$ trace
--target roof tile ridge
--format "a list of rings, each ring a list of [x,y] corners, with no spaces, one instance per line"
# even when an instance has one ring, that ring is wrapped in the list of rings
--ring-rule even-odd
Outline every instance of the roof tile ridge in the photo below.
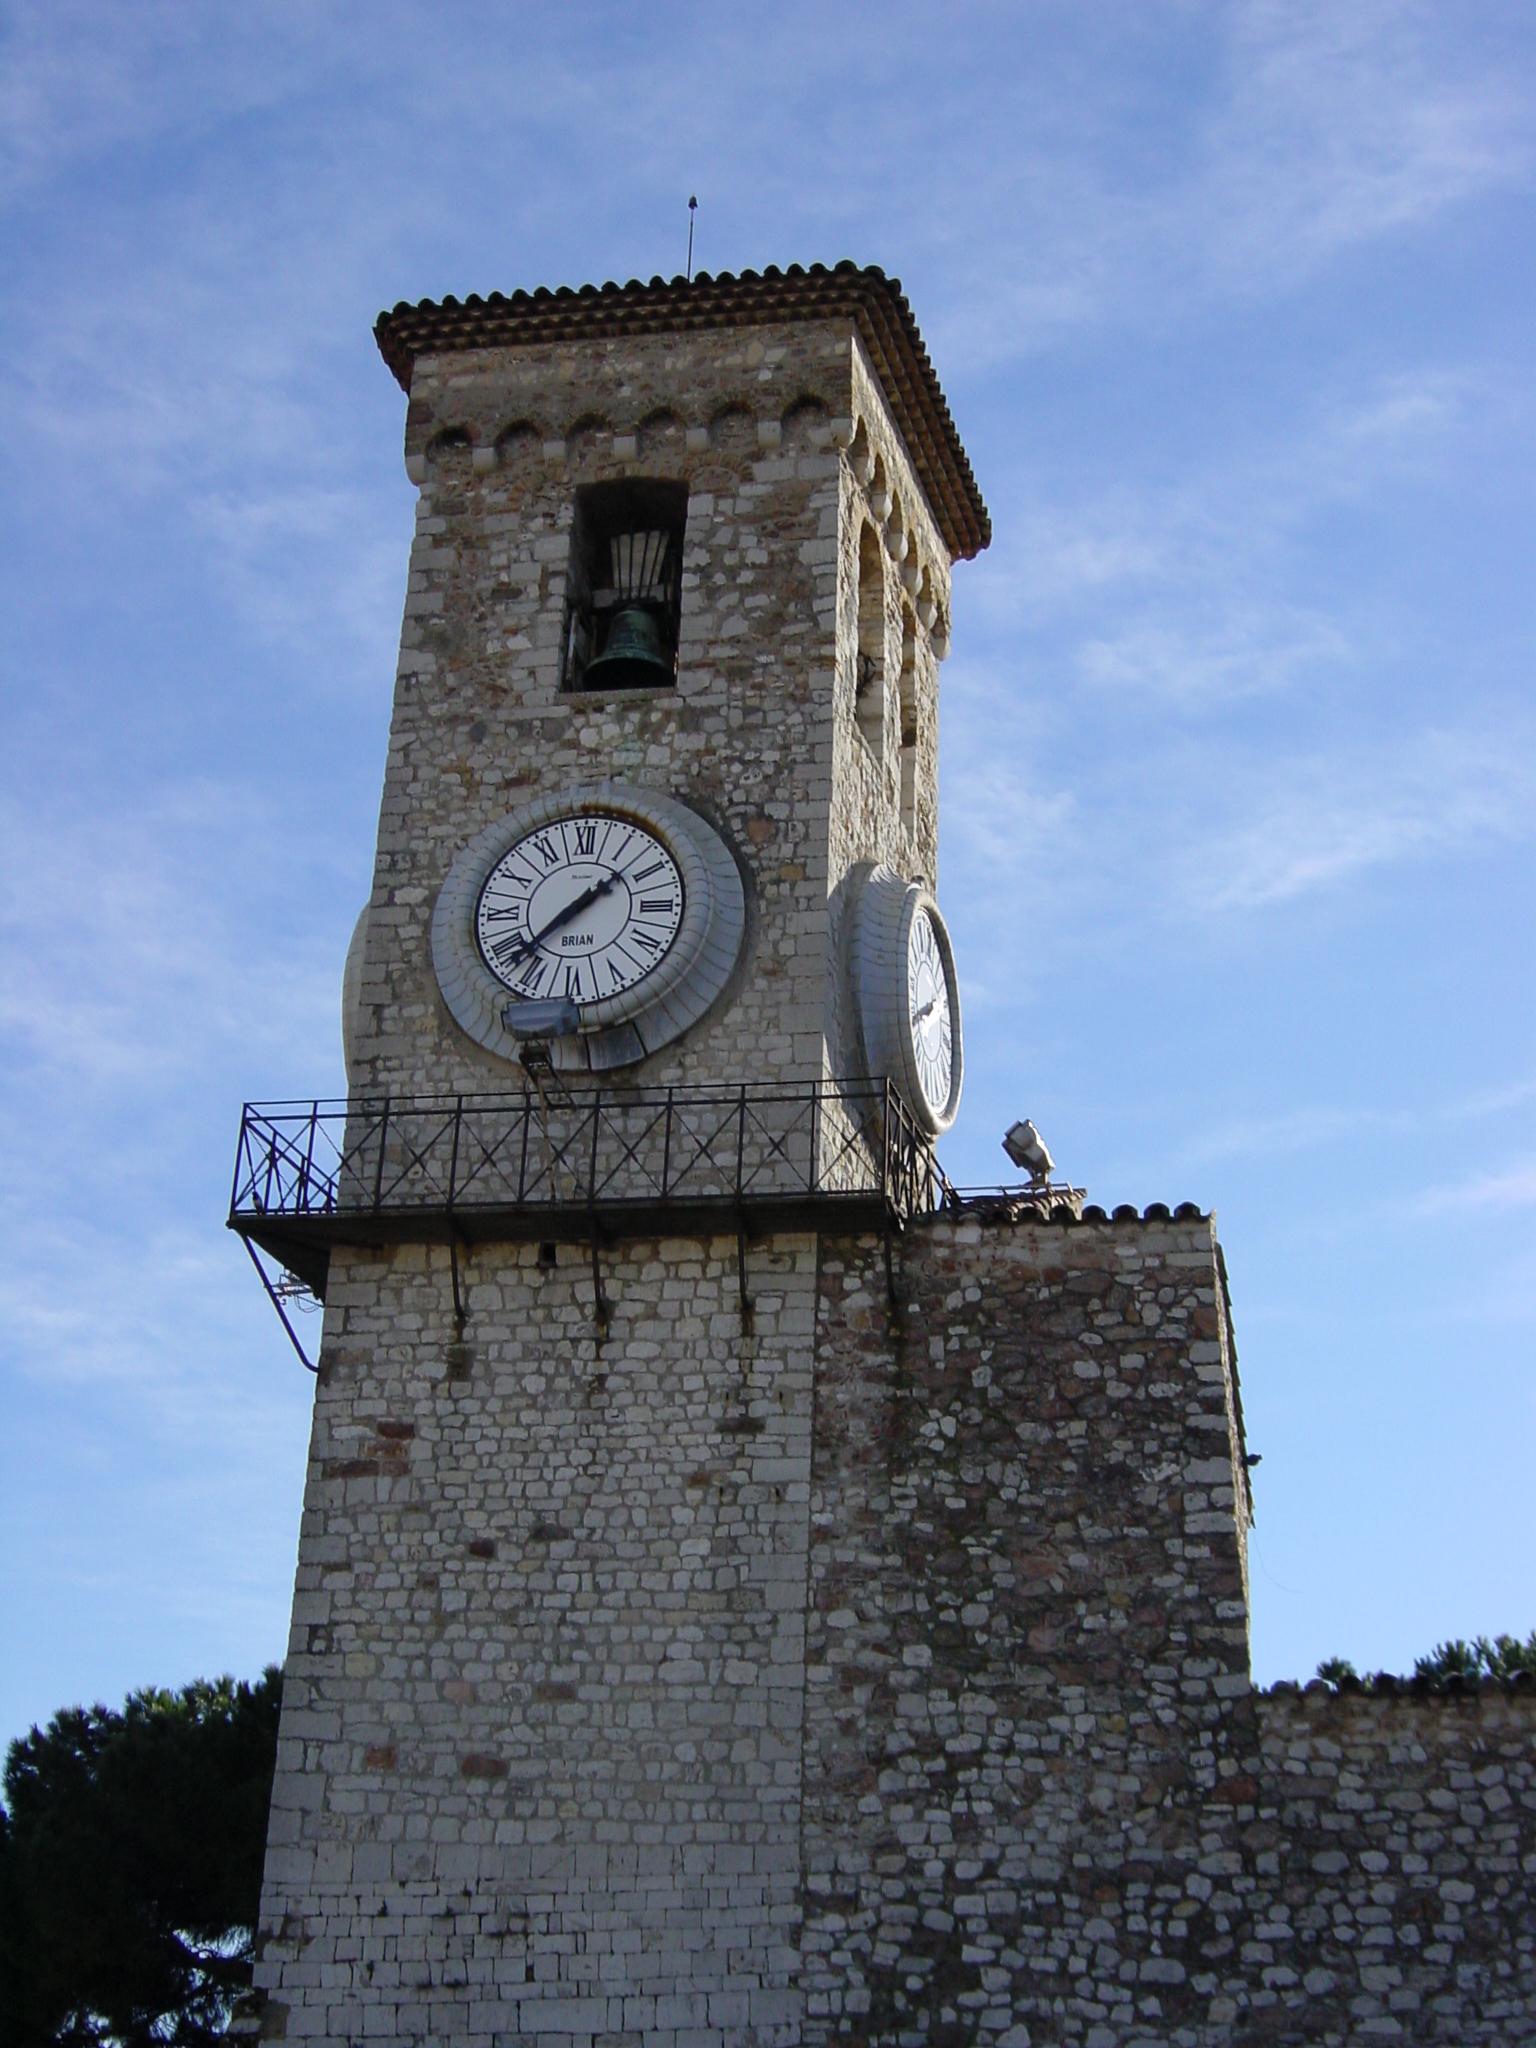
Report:
[[[974,484],[948,409],[899,281],[880,276],[881,290],[867,271],[859,274],[858,310],[865,314],[869,326],[860,323],[879,383],[904,400],[911,417],[911,450],[925,492],[938,501],[933,509],[946,514],[958,532],[979,538],[980,524],[972,507],[948,487],[941,450],[924,430],[924,405],[909,402],[920,394],[912,389],[916,382],[947,435],[974,491]],[[915,380],[904,356],[916,367]]]
[[[979,552],[991,539],[991,523],[942,387],[899,277],[845,257],[830,268],[822,263],[678,277],[528,289],[398,303],[374,322],[375,339],[396,380],[408,391],[415,357],[436,342],[451,349],[579,338],[584,334],[745,326],[768,318],[850,318],[869,355],[872,371],[893,405],[922,487],[962,558]]]

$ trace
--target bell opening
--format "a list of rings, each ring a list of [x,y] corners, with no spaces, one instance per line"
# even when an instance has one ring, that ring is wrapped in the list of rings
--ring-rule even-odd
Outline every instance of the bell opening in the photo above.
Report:
[[[576,495],[567,586],[562,685],[568,691],[666,688],[676,685],[682,554],[687,505],[687,484],[666,480],[634,478],[584,487]]]

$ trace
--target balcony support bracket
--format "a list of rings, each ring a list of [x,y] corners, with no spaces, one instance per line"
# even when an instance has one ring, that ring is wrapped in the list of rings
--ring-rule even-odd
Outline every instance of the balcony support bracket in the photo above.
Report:
[[[280,1318],[292,1346],[300,1361],[310,1373],[318,1375],[318,1364],[310,1361],[294,1329],[283,1300],[266,1271],[250,1238],[245,1235],[243,1241],[259,1278]]]

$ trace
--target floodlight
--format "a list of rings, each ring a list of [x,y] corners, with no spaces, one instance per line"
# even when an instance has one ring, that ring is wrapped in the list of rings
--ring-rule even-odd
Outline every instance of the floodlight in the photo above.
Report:
[[[1032,1184],[1039,1186],[1047,1183],[1055,1163],[1032,1121],[1025,1119],[1010,1126],[1002,1141],[1004,1149],[1012,1162],[1029,1173]]]

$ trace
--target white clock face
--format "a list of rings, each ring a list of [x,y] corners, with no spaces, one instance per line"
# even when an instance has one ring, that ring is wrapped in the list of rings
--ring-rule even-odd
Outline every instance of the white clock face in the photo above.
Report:
[[[929,1108],[941,1115],[948,1106],[952,1083],[954,1050],[953,1027],[944,959],[932,920],[927,910],[920,910],[912,919],[908,941],[907,976],[908,1021],[918,1080]]]
[[[532,1000],[567,997],[584,1005],[619,996],[645,979],[661,962],[676,939],[683,914],[684,890],[678,866],[661,840],[640,824],[616,814],[580,810],[529,831],[498,860],[482,887],[476,911],[476,933],[481,953],[492,974],[519,999]]]

